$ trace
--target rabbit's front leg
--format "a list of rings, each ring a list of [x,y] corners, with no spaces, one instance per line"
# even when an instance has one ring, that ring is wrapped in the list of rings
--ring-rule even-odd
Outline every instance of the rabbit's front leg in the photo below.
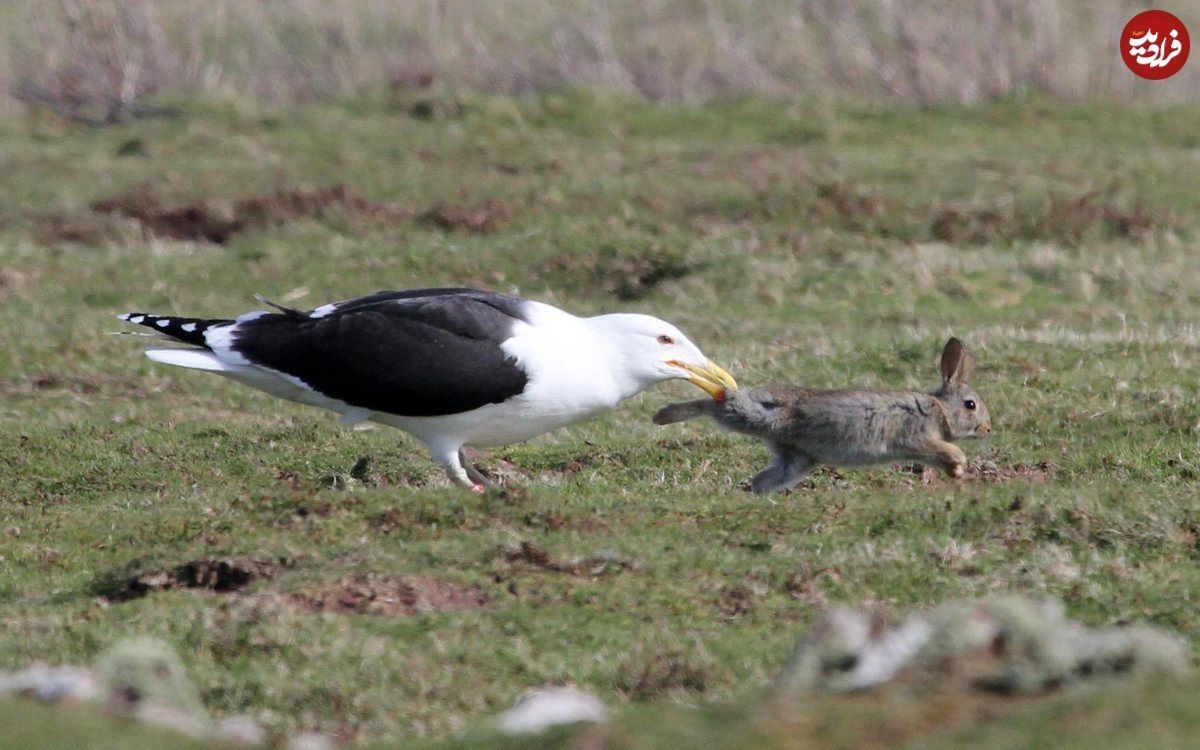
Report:
[[[815,462],[807,456],[773,442],[770,446],[774,458],[767,468],[752,478],[751,487],[754,494],[764,494],[789,488],[796,483],[813,468]]]
[[[927,455],[924,461],[943,470],[949,476],[953,478],[963,477],[966,458],[964,452],[955,444],[940,439],[930,440],[925,447]]]

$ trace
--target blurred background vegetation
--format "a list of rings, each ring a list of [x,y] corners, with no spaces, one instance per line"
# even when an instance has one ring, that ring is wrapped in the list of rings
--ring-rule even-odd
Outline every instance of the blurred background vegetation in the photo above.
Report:
[[[1124,71],[1113,32],[1145,5],[1119,0],[879,0],[854,4],[835,0],[568,0],[561,2],[438,0],[9,0],[0,7],[6,33],[0,41],[0,83],[20,101],[48,106],[69,117],[101,121],[139,112],[149,97],[207,94],[285,105],[376,90],[447,86],[490,93],[523,94],[567,87],[613,90],[657,101],[694,102],[747,94],[829,101],[848,99],[924,105],[985,102],[1017,92],[1038,92],[1067,100],[1186,101],[1200,93],[1200,77],[1184,74],[1148,87]],[[1185,20],[1200,15],[1200,1],[1182,0],[1170,8]],[[19,105],[7,97],[2,112],[18,112]]]

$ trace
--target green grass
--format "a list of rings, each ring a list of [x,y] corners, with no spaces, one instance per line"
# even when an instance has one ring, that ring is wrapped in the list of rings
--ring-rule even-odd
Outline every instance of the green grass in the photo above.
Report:
[[[879,601],[898,608],[1002,591],[1045,592],[1065,599],[1071,615],[1093,626],[1147,619],[1197,642],[1200,524],[1197,457],[1200,278],[1195,242],[1200,194],[1194,108],[1133,110],[1012,100],[976,109],[815,111],[753,100],[679,109],[570,94],[527,100],[469,98],[413,116],[412,102],[374,99],[275,113],[227,105],[188,104],[182,118],[88,130],[44,120],[0,121],[0,582],[0,666],[85,661],[130,632],[161,636],[180,650],[213,713],[249,712],[282,733],[317,727],[363,743],[444,738],[509,705],[525,688],[575,682],[614,704],[740,702],[770,682],[813,613],[826,602]],[[152,365],[135,339],[108,336],[122,310],[225,316],[255,308],[254,292],[305,307],[386,288],[471,284],[519,293],[585,313],[620,310],[653,312],[676,323],[745,385],[779,381],[822,387],[933,387],[939,347],[953,332],[982,358],[974,384],[993,412],[994,437],[965,447],[969,456],[998,465],[1001,480],[931,484],[895,468],[820,473],[790,496],[753,497],[741,487],[766,461],[762,447],[699,422],[659,429],[649,422],[654,408],[697,393],[684,384],[661,386],[603,417],[481,459],[527,491],[480,497],[451,488],[414,442],[394,430],[349,431],[328,416],[201,374]],[[342,210],[251,228],[220,245],[149,238],[132,221],[97,218],[87,205],[145,182],[167,204],[201,201],[222,216],[245,196],[343,183],[418,217],[433,206],[473,208],[500,200],[512,215],[491,234],[440,228],[418,218],[379,221]],[[210,554],[285,562],[283,573],[234,596],[181,589],[111,604],[97,595],[120,572],[163,569]],[[315,612],[299,604],[358,577],[415,579],[481,595],[487,606],[395,616]],[[609,553],[622,562],[575,574],[545,570],[510,555],[524,541],[563,561]],[[1146,727],[1200,720],[1168,698]],[[61,240],[61,221],[83,222],[85,242]],[[338,482],[361,457],[372,459],[361,479]]]

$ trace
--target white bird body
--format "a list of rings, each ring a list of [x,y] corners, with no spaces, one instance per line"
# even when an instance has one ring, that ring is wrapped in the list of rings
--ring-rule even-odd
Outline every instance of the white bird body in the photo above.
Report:
[[[707,360],[673,325],[647,315],[617,314],[580,318],[548,304],[469,290],[420,290],[379,294],[320,307],[311,312],[249,313],[232,321],[173,318],[134,313],[119,316],[204,349],[155,348],[145,352],[155,362],[213,372],[284,399],[332,410],[347,424],[369,420],[402,429],[422,441],[455,482],[477,488],[487,482],[461,455],[463,446],[484,447],[520,442],[600,413],[656,383],[673,378],[689,379],[715,396],[736,385],[730,376]],[[430,398],[461,404],[472,408],[429,407]],[[411,397],[381,391],[403,390],[411,384]],[[355,358],[339,369],[336,358]],[[354,315],[378,317],[360,321]]]

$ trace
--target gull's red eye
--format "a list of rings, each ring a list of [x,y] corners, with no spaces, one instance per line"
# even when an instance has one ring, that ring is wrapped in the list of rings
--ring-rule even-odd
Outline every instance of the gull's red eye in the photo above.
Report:
[[[666,335],[658,335],[657,340],[660,344],[667,345],[671,345],[675,343],[674,339],[670,336]]]

